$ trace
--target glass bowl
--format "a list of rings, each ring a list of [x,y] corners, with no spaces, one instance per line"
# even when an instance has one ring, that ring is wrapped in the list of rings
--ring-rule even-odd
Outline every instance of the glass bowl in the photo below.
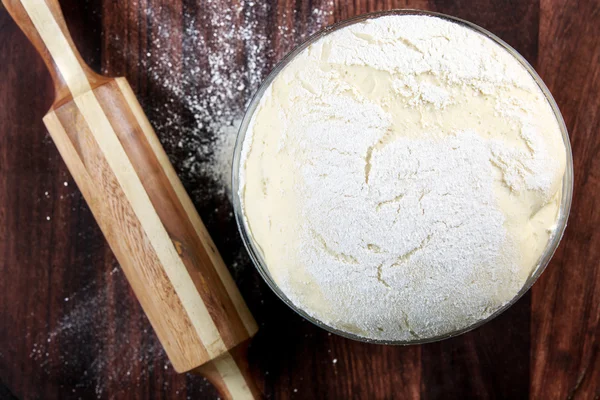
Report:
[[[308,321],[328,331],[347,338],[364,342],[397,345],[420,344],[442,340],[462,334],[478,327],[498,316],[518,301],[533,285],[545,269],[558,246],[566,227],[571,205],[573,185],[573,163],[570,142],[566,126],[556,103],[548,89],[530,64],[514,49],[492,33],[474,24],[452,16],[428,11],[403,9],[365,14],[339,22],[320,31],[309,38],[284,57],[267,77],[251,100],[240,127],[234,151],[232,175],[233,206],[238,227],[245,245],[255,266],[268,285],[283,302]],[[419,15],[432,16],[456,23],[482,34],[501,46],[516,58],[530,74],[543,92],[552,108],[560,127],[566,151],[566,167],[563,179],[562,196],[555,230],[537,264],[518,293],[510,301],[488,317],[461,329],[437,336],[412,340],[385,340],[368,338],[334,328],[311,316],[297,306],[285,295],[271,276],[264,260],[259,246],[252,236],[243,212],[242,201],[239,191],[239,174],[242,149],[248,127],[264,93],[281,71],[301,52],[309,46],[330,33],[350,25],[371,19],[390,15]]]

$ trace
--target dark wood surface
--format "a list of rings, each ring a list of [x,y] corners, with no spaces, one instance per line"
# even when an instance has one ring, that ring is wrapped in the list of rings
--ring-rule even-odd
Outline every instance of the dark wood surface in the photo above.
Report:
[[[600,167],[600,0],[425,1],[317,0],[232,1],[216,0],[61,0],[62,6],[75,41],[89,65],[110,75],[125,75],[130,80],[165,146],[226,262],[235,266],[234,275],[261,328],[250,349],[250,367],[270,398],[321,399],[455,399],[473,398],[508,399],[595,399],[600,397]],[[226,27],[210,26],[207,14],[226,11],[241,6],[256,19],[249,36],[235,48],[235,65],[224,65],[221,72],[237,68],[261,78],[295,44],[322,25],[365,12],[393,8],[423,8],[462,17],[487,28],[517,49],[534,65],[551,90],[562,111],[571,136],[575,169],[575,192],[570,220],[564,239],[545,273],[524,298],[497,319],[461,337],[423,346],[395,347],[363,344],[331,335],[303,320],[278,300],[261,280],[243,251],[227,199],[206,176],[190,174],[184,161],[186,156],[169,137],[161,104],[179,100],[156,85],[143,59],[148,55],[170,59],[183,75],[191,71],[179,41],[185,42],[190,23],[208,38]],[[53,88],[43,63],[0,6],[0,335],[0,399],[75,399],[79,398],[152,399],[186,399],[217,398],[215,390],[201,377],[175,374],[77,189],[40,121],[53,99]],[[173,44],[157,51],[152,40],[157,24],[166,22],[180,27]],[[266,63],[256,68],[246,50],[258,34],[266,36]],[[237,99],[242,105],[256,88],[251,79]],[[210,51],[218,55],[220,41],[211,41]],[[190,117],[177,122],[184,125],[194,121]]]

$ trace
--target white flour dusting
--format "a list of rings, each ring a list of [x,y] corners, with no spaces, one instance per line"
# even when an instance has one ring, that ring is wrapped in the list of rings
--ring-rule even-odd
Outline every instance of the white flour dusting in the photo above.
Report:
[[[64,302],[73,303],[65,306],[67,310],[47,336],[38,338],[31,349],[30,358],[39,361],[42,369],[75,369],[80,372],[79,379],[71,383],[73,396],[83,392],[88,392],[92,386],[97,397],[102,397],[108,389],[113,396],[123,388],[138,385],[150,376],[157,363],[167,365],[168,361],[159,343],[153,335],[147,335],[147,323],[145,317],[142,322],[147,338],[141,343],[131,344],[128,337],[119,338],[129,324],[134,322],[132,315],[127,308],[129,299],[124,302],[114,298],[108,287],[97,291],[91,284],[64,298]],[[120,270],[116,267],[107,273],[104,279],[108,280],[120,274]]]
[[[515,296],[545,249],[556,220],[566,154],[560,129],[550,106],[527,70],[505,50],[484,36],[452,22],[424,16],[381,17],[336,31],[307,48],[275,79],[255,112],[242,154],[241,194],[248,223],[275,281],[296,305],[332,327],[373,339],[410,340],[434,337],[464,328],[488,316]]]
[[[214,198],[215,193],[223,196],[230,193],[232,156],[237,134],[247,103],[275,62],[297,44],[329,23],[334,4],[332,0],[316,1],[303,29],[299,30],[283,25],[272,27],[264,21],[274,18],[272,6],[268,3],[243,0],[226,6],[221,2],[209,2],[200,10],[189,10],[183,19],[183,28],[177,18],[160,18],[178,12],[165,6],[146,10],[146,17],[153,21],[155,34],[145,57],[139,59],[140,67],[147,68],[151,88],[164,99],[164,103],[155,105],[148,115],[161,141],[174,162],[179,175],[186,185],[202,182],[211,185],[204,190],[193,191],[194,199],[200,203]],[[285,22],[295,11],[284,9],[280,19]],[[181,47],[181,54],[168,51],[173,45]]]

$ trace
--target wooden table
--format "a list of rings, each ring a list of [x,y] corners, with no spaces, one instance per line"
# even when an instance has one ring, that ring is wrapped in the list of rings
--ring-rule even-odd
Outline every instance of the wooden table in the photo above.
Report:
[[[591,399],[600,397],[600,206],[600,2],[596,0],[555,0],[469,1],[314,0],[232,1],[216,0],[62,0],[62,6],[77,45],[90,65],[111,75],[127,75],[174,162],[228,265],[236,264],[234,275],[261,328],[250,350],[251,367],[270,398],[325,399],[457,398],[556,399],[572,398]],[[164,58],[184,75],[193,72],[184,53],[190,23],[205,38],[217,37],[229,27],[210,24],[212,14],[233,12],[253,18],[250,30],[230,55],[237,62],[220,68],[241,69],[260,79],[297,42],[323,25],[365,12],[393,8],[423,8],[462,17],[485,27],[512,45],[534,65],[551,90],[562,111],[571,136],[575,166],[575,194],[568,230],[550,266],[531,291],[507,312],[482,328],[450,340],[421,346],[395,347],[363,344],[331,335],[303,320],[279,301],[261,280],[242,249],[228,201],[200,171],[196,177],[186,169],[186,155],[169,136],[161,106],[174,99],[155,84],[143,59]],[[52,100],[52,86],[40,58],[0,7],[0,275],[0,399],[154,398],[185,399],[216,398],[216,392],[200,377],[174,374],[148,323],[40,120]],[[268,61],[256,69],[247,53],[258,31],[266,38],[263,53]],[[153,38],[159,24],[178,27],[169,46],[158,49]],[[241,92],[242,102],[257,88],[251,79]],[[220,42],[212,40],[211,52],[218,55]],[[194,123],[192,115],[176,123]]]

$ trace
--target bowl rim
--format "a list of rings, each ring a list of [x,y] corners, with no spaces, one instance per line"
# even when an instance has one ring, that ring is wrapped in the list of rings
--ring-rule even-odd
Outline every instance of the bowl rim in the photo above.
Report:
[[[517,302],[532,286],[546,269],[564,234],[572,203],[573,185],[573,164],[572,153],[568,131],[561,113],[556,102],[544,82],[527,60],[513,48],[497,36],[483,28],[466,20],[440,13],[415,9],[393,9],[393,10],[373,12],[352,17],[338,22],[322,29],[310,36],[281,59],[263,81],[248,105],[238,132],[234,150],[232,168],[232,194],[235,219],[245,247],[259,273],[270,288],[285,304],[305,319],[327,331],[350,339],[368,343],[391,345],[409,345],[430,343],[446,339],[466,333],[483,325],[500,315]],[[318,40],[331,33],[351,25],[369,20],[387,16],[404,16],[406,15],[420,15],[438,18],[461,25],[485,36],[505,49],[527,70],[541,90],[549,103],[560,127],[566,153],[566,166],[562,184],[562,195],[555,229],[536,265],[532,270],[523,286],[512,299],[489,316],[463,328],[436,336],[411,340],[395,340],[371,338],[340,330],[326,324],[295,305],[283,292],[271,276],[259,246],[253,238],[244,213],[240,184],[240,166],[243,147],[248,129],[265,93],[282,70],[300,53]]]

